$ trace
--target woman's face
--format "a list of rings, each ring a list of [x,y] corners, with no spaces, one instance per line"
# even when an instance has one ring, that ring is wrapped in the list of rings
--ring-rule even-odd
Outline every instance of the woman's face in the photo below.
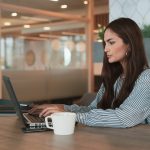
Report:
[[[128,51],[128,45],[123,42],[123,41],[116,33],[109,29],[107,29],[104,34],[105,49],[104,50],[108,59],[109,64],[110,63],[119,62],[122,64],[124,60],[125,56],[126,58],[126,54]]]

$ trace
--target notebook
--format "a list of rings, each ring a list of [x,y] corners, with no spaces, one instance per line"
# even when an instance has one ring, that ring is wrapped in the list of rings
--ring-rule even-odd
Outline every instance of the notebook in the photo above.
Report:
[[[37,117],[39,116],[37,115],[32,115],[27,112],[25,113],[22,111],[21,106],[19,103],[13,87],[11,82],[9,78],[10,77],[4,76],[3,75],[3,80],[9,96],[14,106],[16,113],[20,120],[23,126],[22,130],[25,132],[43,131],[45,131],[50,130],[46,128],[46,124],[45,123],[44,118]],[[26,105],[25,107],[28,109],[31,109],[27,107],[30,107]],[[51,121],[49,124],[51,125]]]

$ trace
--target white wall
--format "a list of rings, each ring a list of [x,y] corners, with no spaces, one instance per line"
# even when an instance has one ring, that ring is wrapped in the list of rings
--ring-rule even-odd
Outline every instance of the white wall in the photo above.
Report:
[[[109,21],[111,21],[120,17],[127,17],[131,18],[138,23],[138,24],[142,29],[143,25],[147,25],[150,24],[150,0],[109,0]]]

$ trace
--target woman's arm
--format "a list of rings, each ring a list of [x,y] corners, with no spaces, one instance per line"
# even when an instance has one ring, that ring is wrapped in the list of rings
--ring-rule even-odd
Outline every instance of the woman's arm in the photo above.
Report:
[[[116,110],[110,109],[105,110],[101,109],[93,109],[88,112],[84,113],[77,113],[77,121],[86,125],[93,126],[113,127],[116,128],[120,127],[121,128],[131,127],[141,123],[149,116],[150,116],[150,70],[146,70],[141,74],[134,87],[131,93],[127,99],[119,106],[121,107],[114,109]]]
[[[55,112],[69,111],[76,112],[87,112],[91,110],[92,109],[97,108],[97,103],[100,101],[104,91],[104,89],[102,85],[95,99],[89,106],[84,106],[72,105],[68,106],[70,105],[56,104],[48,104],[38,105],[34,105],[30,111],[29,109],[29,113],[32,114],[39,114],[40,117],[44,116],[44,117],[49,115]]]

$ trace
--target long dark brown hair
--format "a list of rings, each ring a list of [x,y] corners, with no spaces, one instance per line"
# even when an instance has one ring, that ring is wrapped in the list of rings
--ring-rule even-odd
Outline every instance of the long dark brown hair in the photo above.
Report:
[[[103,62],[102,75],[102,82],[104,86],[105,90],[104,94],[102,98],[102,99],[98,105],[99,108],[105,109],[112,108],[114,109],[120,106],[129,95],[130,94],[139,75],[143,70],[146,67],[148,67],[148,63],[146,58],[142,34],[140,29],[136,23],[132,20],[128,18],[120,18],[111,22],[106,28],[104,32],[104,34],[107,29],[109,29],[115,33],[122,39],[124,43],[129,45],[129,50],[127,55],[125,59],[126,69],[126,71],[125,78],[119,93],[118,96],[115,96],[114,89],[114,83],[123,72],[123,69],[120,63],[118,62],[113,63],[109,63],[107,57],[105,52],[104,54]],[[105,49],[105,43],[103,38],[103,45]]]

